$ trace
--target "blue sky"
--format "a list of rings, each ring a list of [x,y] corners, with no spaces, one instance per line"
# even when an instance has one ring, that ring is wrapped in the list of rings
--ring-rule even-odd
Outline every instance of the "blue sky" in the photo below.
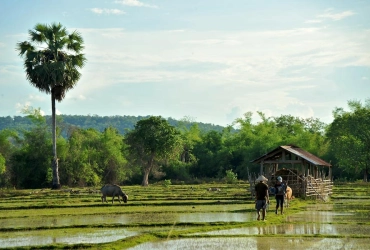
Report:
[[[158,115],[180,119],[187,117],[199,122],[228,125],[248,111],[255,113],[254,121],[258,120],[256,111],[261,111],[268,116],[292,115],[304,118],[315,117],[326,123],[333,121],[332,112],[335,107],[347,108],[347,100],[364,101],[370,97],[370,1],[310,1],[223,0],[182,1],[172,0],[141,0],[0,0],[0,116],[23,115],[19,112],[27,105],[40,109],[46,114],[51,114],[50,96],[40,92],[27,82],[21,60],[15,49],[16,43],[28,39],[28,31],[38,23],[49,24],[53,22],[59,22],[71,31],[78,30],[85,40],[85,52],[88,62],[82,70],[82,77],[77,86],[67,93],[65,100],[57,104],[58,114],[111,116],[116,115]]]

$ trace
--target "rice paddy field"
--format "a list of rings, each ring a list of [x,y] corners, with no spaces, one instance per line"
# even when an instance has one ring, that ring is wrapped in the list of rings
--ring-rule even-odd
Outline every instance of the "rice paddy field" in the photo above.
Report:
[[[303,249],[370,249],[370,184],[357,183],[335,183],[333,195],[325,201],[295,198],[282,216],[274,214],[275,201],[272,197],[265,221],[258,221],[247,183],[227,184],[176,185],[165,186],[159,184],[146,187],[136,186],[123,186],[122,188],[129,196],[128,204],[112,202],[102,204],[99,191],[100,187],[56,190],[0,190],[0,248],[5,249],[146,249]],[[219,191],[209,191],[209,188],[214,188]]]

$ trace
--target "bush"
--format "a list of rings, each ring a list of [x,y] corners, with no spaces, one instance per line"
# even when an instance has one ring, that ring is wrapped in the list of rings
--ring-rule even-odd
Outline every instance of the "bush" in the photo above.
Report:
[[[237,178],[237,173],[235,173],[231,170],[226,170],[226,174],[225,179],[226,183],[233,184],[237,183],[238,179]]]
[[[165,179],[163,183],[163,187],[164,186],[167,188],[172,184],[170,178],[169,180]]]

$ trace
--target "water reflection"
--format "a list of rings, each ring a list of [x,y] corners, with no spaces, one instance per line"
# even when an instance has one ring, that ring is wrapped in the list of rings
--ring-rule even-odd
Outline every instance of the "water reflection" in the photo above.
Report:
[[[370,234],[369,226],[365,225],[350,225],[336,224],[338,225],[330,224],[319,224],[288,224],[268,226],[250,227],[229,229],[223,230],[218,230],[207,232],[191,234],[192,235],[211,235],[215,236],[220,235],[224,236],[227,235],[286,235],[349,235],[363,235],[369,238]]]
[[[298,250],[305,249],[324,249],[328,250],[347,249],[367,249],[370,243],[370,239],[355,239],[347,238],[343,239],[329,238],[295,238],[293,239],[285,238],[248,237],[237,237],[235,238],[206,238],[184,239],[172,240],[159,242],[145,243],[129,249],[134,250],[145,250],[149,249],[153,250],[160,249],[165,249],[169,250],[174,249],[194,249],[198,250],[229,249],[257,249],[261,250],[270,249],[293,249]]]
[[[354,219],[359,215],[353,212],[342,212],[322,211],[318,211],[312,210],[310,211],[306,211],[292,215],[287,217],[287,221],[304,222],[312,222],[329,223],[339,221],[343,218],[349,218]]]
[[[106,224],[120,224],[125,225],[129,224],[152,223],[164,223],[183,222],[187,223],[196,222],[244,222],[253,221],[257,218],[255,212],[241,213],[230,213],[226,212],[210,213],[198,213],[153,213],[121,214],[116,215],[108,214],[97,215],[55,216],[30,217],[20,218],[6,218],[0,219],[0,228],[29,228],[30,226],[35,227],[57,227],[68,226]],[[287,222],[293,222],[334,223],[338,221],[362,222],[369,217],[370,213],[346,212],[318,211],[313,209],[285,217]],[[271,212],[267,216],[275,216]]]
[[[236,249],[281,249],[290,247],[296,249],[342,249],[367,249],[366,247],[362,248],[364,241],[370,246],[370,231],[368,226],[361,222],[368,222],[369,211],[358,212],[354,210],[335,210],[336,206],[329,204],[315,204],[306,211],[285,217],[285,223],[278,225],[265,225],[261,221],[260,226],[254,227],[237,228],[225,230],[217,230],[209,232],[192,234],[187,236],[211,236],[213,237],[185,239],[143,244],[132,249]],[[226,212],[208,213],[195,212],[191,213],[165,213],[153,213],[84,215],[31,217],[19,218],[8,218],[0,219],[0,228],[6,228],[53,227],[104,224],[120,224],[124,225],[146,223],[203,222],[247,222],[256,220],[256,212],[242,213],[230,213]],[[75,230],[64,229],[60,230],[25,231],[6,233],[0,233],[0,248],[28,246],[39,246],[51,244],[59,244],[97,243],[112,242],[138,233],[121,229],[103,229],[99,230],[91,229],[80,229],[77,234]],[[327,239],[321,238],[313,239],[290,237],[276,239],[280,235],[336,235],[347,236],[346,239]],[[351,239],[353,235],[366,237],[368,239]],[[351,222],[346,224],[336,224],[340,221]],[[280,248],[275,244],[285,243]],[[270,210],[268,216],[275,216]],[[325,211],[331,207],[334,211]],[[275,237],[267,237],[272,234]],[[254,237],[256,236],[268,236],[266,237]]]
[[[77,216],[49,216],[37,217],[15,218],[9,218],[1,219],[0,222],[1,228],[13,228],[36,227],[56,227],[78,225],[106,224],[111,224],[118,223],[125,224],[129,223],[129,218],[125,215],[79,215]]]
[[[220,213],[179,213],[181,214],[173,213],[148,213],[112,215],[111,214],[97,215],[88,215],[66,216],[59,217],[55,216],[51,216],[18,218],[10,218],[0,219],[1,228],[27,228],[31,225],[34,227],[55,227],[79,225],[110,224],[120,224],[145,223],[151,222],[156,223],[190,222],[243,222],[255,220],[255,213],[231,213],[224,212]]]
[[[128,237],[132,236],[137,235],[137,232],[125,230],[126,229],[98,229],[93,232],[89,231],[84,233],[82,229],[79,233],[75,233],[75,231],[67,230],[57,236],[55,236],[53,231],[31,231],[19,233],[12,233],[7,237],[0,237],[0,248],[5,248],[27,246],[40,246],[52,244],[70,244],[93,243],[102,243],[116,241]]]
[[[255,213],[228,213],[224,212],[226,213],[200,213],[180,214],[177,221],[182,222],[217,222],[215,221],[222,222],[244,222],[248,221],[255,220],[256,216]]]

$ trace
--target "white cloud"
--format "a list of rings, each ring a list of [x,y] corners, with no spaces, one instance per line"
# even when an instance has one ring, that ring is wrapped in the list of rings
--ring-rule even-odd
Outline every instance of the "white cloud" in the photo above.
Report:
[[[22,111],[28,107],[32,106],[30,105],[32,104],[28,101],[27,101],[23,103],[16,103],[15,105],[16,113],[21,114],[22,114]]]
[[[338,13],[333,13],[331,9],[328,9],[325,14],[322,14],[317,17],[323,18],[327,18],[336,21],[338,21],[345,18],[356,14],[352,11],[350,11],[350,10]]]
[[[168,30],[168,32],[175,32],[173,33],[181,32],[185,32],[185,30],[183,29],[179,29],[177,30]]]
[[[82,100],[86,100],[86,97],[84,95],[80,95],[79,94],[78,99]]]
[[[32,95],[32,94],[28,96],[28,99],[34,101],[45,101],[45,97],[40,95]]]
[[[91,8],[93,9],[89,9],[94,13],[99,14],[106,14],[121,15],[126,13],[118,9],[107,9],[95,8]]]
[[[115,3],[117,3],[129,6],[140,7],[157,8],[159,7],[155,5],[146,4],[137,0],[116,0]]]
[[[319,19],[312,19],[314,20],[309,20],[305,21],[305,23],[312,24],[316,23],[320,23],[323,21]]]
[[[185,41],[182,43],[193,44],[207,45],[218,44],[233,45],[237,45],[242,43],[240,41],[232,40],[213,39],[206,39],[204,40],[193,40]]]
[[[246,111],[262,111],[268,116],[277,116],[291,110],[290,114],[305,117],[316,115],[317,110],[323,110],[327,107],[336,106],[331,103],[316,107],[317,103],[313,100],[302,100],[312,92],[316,99],[321,97],[322,86],[335,90],[337,86],[333,83],[322,82],[333,68],[351,66],[370,66],[369,52],[366,45],[370,43],[370,37],[361,30],[353,30],[348,33],[329,25],[329,27],[311,27],[295,29],[260,31],[203,31],[185,30],[175,33],[167,31],[131,31],[120,29],[79,29],[86,41],[86,55],[89,55],[89,62],[83,70],[81,82],[69,93],[76,98],[86,96],[85,105],[92,105],[102,92],[111,97],[105,101],[107,105],[118,106],[127,112],[137,115],[144,115],[144,106],[146,114],[154,114],[160,110],[164,110],[161,115],[171,114],[187,114],[197,117],[202,117],[203,122],[213,119],[218,119],[217,124],[224,124],[225,119],[230,122]],[[162,103],[175,103],[169,107],[151,99],[162,95],[168,98]],[[329,118],[331,114],[330,107],[327,111]],[[140,92],[140,96],[136,96],[135,91]]]
[[[327,28],[305,28],[298,29],[258,32],[236,31],[222,32],[209,32],[185,31],[174,34],[168,31],[144,32],[131,32],[120,29],[80,30],[84,35],[90,64],[87,65],[88,75],[92,77],[91,81],[102,83],[95,86],[103,87],[107,84],[114,84],[125,82],[145,82],[178,81],[186,79],[201,80],[210,84],[226,84],[230,82],[253,85],[257,83],[263,85],[310,81],[316,74],[307,74],[307,68],[314,67],[370,66],[369,55],[363,44],[368,44],[370,39],[361,32],[343,33]],[[94,61],[103,66],[97,69],[88,67],[95,65]],[[130,41],[123,48],[122,41]],[[147,46],[147,41],[151,41],[151,46]],[[289,75],[284,73],[284,71],[290,71]]]
[[[81,100],[85,100],[87,99],[85,95],[81,94],[75,95],[67,94],[66,97],[66,99],[79,100],[79,101]]]

